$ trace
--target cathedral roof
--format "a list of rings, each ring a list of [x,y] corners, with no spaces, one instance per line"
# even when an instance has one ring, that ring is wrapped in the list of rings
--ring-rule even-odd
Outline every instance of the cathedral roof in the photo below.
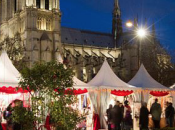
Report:
[[[104,47],[108,47],[112,48],[114,47],[113,43],[113,39],[112,34],[106,33],[97,32],[81,30],[80,29],[76,29],[64,27],[61,28],[62,40],[61,38],[62,42],[62,43],[69,44],[85,45],[90,46]]]

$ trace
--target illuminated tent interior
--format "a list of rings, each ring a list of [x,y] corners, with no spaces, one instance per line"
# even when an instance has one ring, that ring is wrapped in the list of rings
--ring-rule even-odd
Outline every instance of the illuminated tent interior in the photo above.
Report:
[[[150,109],[152,104],[154,103],[154,99],[156,99],[157,98],[159,103],[160,103],[162,110],[164,110],[166,106],[165,105],[166,102],[174,102],[175,100],[175,96],[173,92],[173,91],[159,83],[150,76],[150,75],[145,68],[143,64],[142,63],[137,73],[136,74],[128,83],[135,86],[143,89],[142,92],[142,101],[146,102],[147,104],[148,109]],[[163,113],[161,116],[161,120],[160,127],[162,128],[166,126],[166,123],[165,118]],[[151,117],[150,115],[149,126],[152,127],[153,127],[153,123],[152,122]]]

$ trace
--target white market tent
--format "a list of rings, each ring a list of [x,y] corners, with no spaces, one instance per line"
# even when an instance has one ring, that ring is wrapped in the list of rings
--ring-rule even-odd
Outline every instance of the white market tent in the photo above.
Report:
[[[6,52],[4,51],[2,51],[0,58],[0,87],[17,87],[19,82],[20,74],[16,68],[14,66],[8,56]]]
[[[92,101],[95,112],[96,113],[100,116],[100,120],[101,128],[107,128],[107,125],[104,117],[104,113],[105,113],[109,103],[110,103],[110,97],[111,91],[109,90],[132,90],[139,89],[135,87],[124,82],[116,76],[112,69],[111,68],[106,60],[105,60],[102,66],[96,76],[88,83],[91,86],[96,86],[100,90],[95,92],[94,90],[89,91],[89,93],[91,100]],[[100,112],[99,110],[100,108]]]
[[[111,68],[106,60],[105,60],[102,66],[97,74],[88,84],[92,86],[96,86],[102,88],[106,88],[120,90],[132,90],[137,88],[133,86],[126,83],[117,77]]]
[[[23,100],[24,102],[24,106],[26,106],[29,104],[24,101],[24,97],[23,93],[28,93],[27,89],[26,91],[21,89],[16,90],[16,87],[18,87],[19,79],[21,76],[17,69],[14,66],[8,56],[6,52],[4,51],[2,51],[0,58],[0,103],[1,101],[0,107],[2,108],[6,108],[12,101],[16,99]],[[25,95],[25,97],[28,97],[28,95]]]
[[[74,86],[72,87],[77,88],[89,88],[91,87],[87,84],[83,82],[74,76],[73,78],[74,84]]]
[[[142,91],[142,101],[147,102],[148,102],[149,98],[149,94],[152,94],[150,95],[161,97],[159,96],[166,96],[168,94],[167,90],[171,90],[170,89],[157,82],[157,81],[152,78],[145,68],[143,64],[142,64],[139,69],[135,76],[128,82],[130,84],[143,89],[143,90],[147,90],[146,91]],[[165,95],[164,94],[165,91]]]
[[[170,89],[166,87],[159,83],[150,76],[150,75],[145,68],[143,64],[142,63],[138,71],[134,77],[128,82],[129,84],[143,89],[154,90],[168,90]]]

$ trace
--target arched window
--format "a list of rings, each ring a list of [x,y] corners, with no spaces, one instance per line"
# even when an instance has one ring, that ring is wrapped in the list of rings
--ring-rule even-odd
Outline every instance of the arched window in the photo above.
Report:
[[[41,29],[41,19],[42,18],[38,17],[37,22],[37,28],[40,29]]]
[[[36,0],[36,7],[39,8],[40,8],[41,0]]]
[[[45,9],[49,10],[49,0],[45,0]]]
[[[46,30],[51,30],[51,21],[52,20],[48,19],[46,21]]]

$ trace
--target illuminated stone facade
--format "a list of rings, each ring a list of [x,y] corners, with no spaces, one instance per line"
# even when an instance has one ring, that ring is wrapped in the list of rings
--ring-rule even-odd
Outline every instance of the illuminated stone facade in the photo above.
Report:
[[[23,44],[25,48],[25,56],[24,58],[29,67],[36,61],[47,61],[56,60],[59,54],[61,54],[64,60],[64,63],[68,66],[72,66],[75,71],[76,76],[81,80],[88,81],[97,73],[101,66],[105,58],[106,58],[116,74],[127,82],[134,75],[138,68],[138,44],[134,41],[131,42],[135,43],[130,45],[130,40],[133,37],[128,37],[128,33],[123,33],[122,29],[122,25],[121,16],[118,0],[115,0],[114,8],[113,12],[112,29],[112,34],[81,30],[63,27],[61,27],[61,17],[60,4],[59,0],[0,0],[0,42],[3,42],[6,37],[14,38],[15,34],[19,33],[21,38],[21,44]]]

